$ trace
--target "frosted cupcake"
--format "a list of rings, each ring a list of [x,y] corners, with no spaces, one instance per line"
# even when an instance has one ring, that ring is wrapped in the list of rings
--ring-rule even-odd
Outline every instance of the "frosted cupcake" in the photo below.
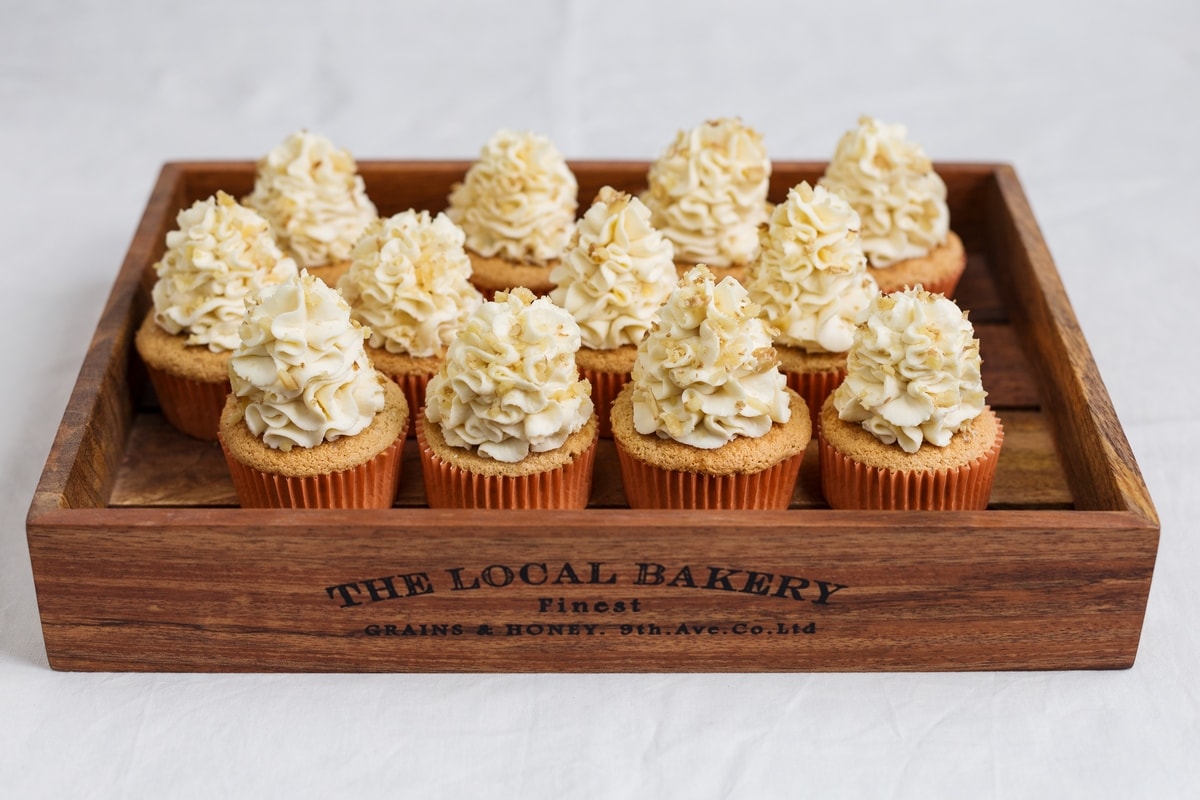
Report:
[[[265,290],[249,300],[240,334],[241,343],[230,359],[229,374],[232,388],[220,420],[219,436],[242,507],[296,508],[386,508],[392,506],[400,474],[400,454],[410,411],[400,387],[372,368],[364,347],[365,330],[351,319],[349,306],[337,292],[305,272],[291,280]]]
[[[649,330],[655,314],[674,288],[677,280],[671,243],[650,225],[650,212],[637,198],[605,186],[577,226],[577,233],[563,261],[551,271],[550,277],[555,286],[549,297],[572,314],[579,326],[582,344],[575,357],[581,374],[590,382],[602,437],[611,437],[609,417],[612,402],[629,378],[637,352],[637,344]]]
[[[686,274],[659,312],[653,329],[640,343],[631,379],[613,405],[612,426],[626,498],[632,508],[783,509],[789,505],[800,463],[811,436],[810,417],[803,399],[788,387],[778,367],[771,332],[739,282],[727,276],[718,283],[703,264]]]
[[[980,373],[979,343],[966,316],[950,299],[917,288],[875,297],[856,333],[848,358],[848,375],[822,407],[818,429],[822,491],[831,508],[874,509],[986,509],[1003,439],[1003,429],[997,416],[986,406]]]
[[[950,230],[946,187],[920,146],[907,140],[905,126],[885,124],[864,115],[856,129],[844,133],[819,184],[845,198],[862,218],[862,245],[873,278],[884,293],[922,284],[927,291],[951,296],[966,265],[964,246],[958,236]]]
[[[758,226],[766,221],[770,209],[767,200],[771,167],[761,135],[735,117],[712,120],[688,131],[680,131],[665,152],[652,164],[647,174],[648,188],[641,198],[652,213],[651,223],[673,243],[680,276],[702,262],[719,278],[729,275],[740,279],[746,267],[758,253]]]
[[[461,230],[442,213],[433,218],[428,212],[411,210],[371,222],[355,247],[351,267],[339,281],[338,288],[351,307],[351,317],[370,330],[366,348],[373,365],[402,386],[414,421],[424,403],[426,386],[441,364],[446,350],[469,315],[483,302],[480,293],[470,284],[471,264],[464,250],[464,236]]]
[[[136,334],[135,345],[153,384],[165,419],[181,432],[198,439],[216,440],[219,415],[229,392],[228,365],[231,352],[239,345],[238,331],[244,314],[246,297],[263,286],[297,275],[295,262],[285,257],[272,237],[267,222],[255,212],[238,204],[232,197],[220,191],[216,196],[197,202],[177,215],[177,229],[166,235],[166,253],[154,266],[158,278],[152,290],[153,306]]]
[[[819,186],[814,189],[805,181],[789,191],[786,201],[776,206],[768,223],[760,229],[760,255],[748,270],[745,283],[751,301],[759,305],[766,322],[778,331],[773,341],[789,386],[805,398],[815,427],[815,416],[827,397],[845,376],[846,353],[853,338],[857,318],[878,290],[869,274],[859,238],[859,217],[844,199]]]
[[[444,364],[428,386],[425,411],[418,419],[417,432],[427,499],[430,507],[487,508],[585,508],[588,500],[598,428],[587,381],[579,378],[574,356],[580,345],[579,329],[572,316],[546,298],[537,298],[526,288],[517,288],[481,305],[448,349]]]
[[[254,191],[243,200],[244,204],[255,209],[268,220],[281,247],[311,274],[333,287],[348,267],[353,247],[369,222],[376,217],[376,208],[369,198],[353,157],[323,136],[302,130],[291,135],[258,162]]]
[[[498,291],[522,286],[541,296],[553,289],[549,271],[561,259],[573,235],[577,202],[577,180],[551,140],[542,135],[500,130],[484,145],[477,160],[469,168],[463,181],[452,188],[447,215],[465,231],[467,250],[472,262],[472,283],[489,299]]]

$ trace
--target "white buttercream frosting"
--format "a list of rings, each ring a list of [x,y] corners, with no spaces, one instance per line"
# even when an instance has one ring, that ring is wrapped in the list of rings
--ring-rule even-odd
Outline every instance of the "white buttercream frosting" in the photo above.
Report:
[[[409,210],[385,219],[377,219],[369,225],[355,247],[351,267],[338,283],[338,288],[351,306],[353,318],[370,329],[369,345],[389,352],[424,357],[439,356],[451,342],[468,317],[482,302],[482,296],[470,283],[471,263],[464,249],[464,233],[442,213],[433,217],[426,211]]]
[[[363,180],[357,172],[357,164],[349,152],[338,148],[326,137],[306,131],[300,131],[291,135],[259,161],[254,191],[242,201],[259,211],[269,222],[280,244],[296,258],[301,267],[316,267],[346,261],[366,225],[376,216],[376,208],[366,193]]]
[[[700,264],[686,273],[659,312],[651,332],[641,341],[632,374],[632,396],[634,427],[639,433],[669,438],[699,448],[714,449],[738,436],[760,437],[775,423],[785,423],[791,418],[785,376],[779,371],[772,330],[759,316],[759,308],[750,301],[743,286],[730,276],[717,283],[708,267]]]
[[[859,237],[859,216],[844,199],[818,186],[814,189],[805,181],[789,191],[786,201],[776,206],[767,225],[760,230],[761,242],[759,258],[750,266],[745,281],[751,300],[759,305],[767,322],[779,331],[775,342],[814,352],[844,352],[850,348],[857,319],[878,289],[873,279],[867,275],[867,263]]]
[[[758,226],[766,220],[769,210],[767,199],[771,166],[761,134],[734,118],[723,118],[707,122],[688,131],[680,131],[667,149],[651,166],[647,175],[648,189],[641,197],[651,211],[653,224],[675,245],[676,257],[682,261],[722,267],[751,262],[758,249]]]
[[[902,260],[922,256],[946,241],[949,229],[946,186],[919,144],[908,142],[905,125],[886,124],[865,115],[859,119],[859,125],[842,136],[820,184],[844,197],[861,216],[863,248],[872,267],[884,268]]]
[[[485,143],[477,159],[469,168],[463,181],[454,186],[449,197],[447,213],[465,231],[467,248],[479,255],[532,264],[544,264],[561,257],[573,234],[577,202],[577,183],[564,158],[549,138],[535,133],[500,130]]]
[[[672,244],[650,224],[650,212],[639,199],[605,186],[577,226],[577,234],[562,261],[551,270],[550,278],[556,285],[549,295],[555,303],[569,311],[579,324],[583,346],[600,351],[638,343],[649,329],[654,314],[672,291],[677,281]]]
[[[526,288],[517,288],[509,292],[498,292],[494,300],[482,303],[450,346],[441,369],[428,383],[425,414],[429,422],[439,425],[447,443],[503,462],[516,463],[532,452],[555,450],[588,422],[593,412],[589,381],[580,379],[574,356],[580,346],[579,327],[569,313],[546,298],[537,298]]]
[[[259,214],[241,205],[225,192],[218,192],[215,196],[197,202],[177,215],[177,229],[166,235],[166,251],[155,267],[158,278],[152,290],[155,322],[170,334],[186,335],[188,345],[204,346],[215,353],[233,351],[239,344],[239,329],[244,315],[246,297],[262,286],[285,280],[297,274],[296,262],[284,256],[271,234],[268,223]]]
[[[233,391],[238,398],[248,429],[270,446],[286,452],[296,445],[310,447],[364,430],[384,405],[383,379],[372,367],[364,347],[365,330],[350,318],[350,308],[340,294],[304,271],[300,275],[260,292],[246,303],[246,315],[240,331],[241,344],[231,357],[229,372]]]
[[[979,343],[966,314],[952,301],[939,294],[929,293],[918,287],[899,292],[877,295],[867,310],[865,322],[860,324],[848,356],[847,377],[832,396],[841,419],[858,423],[886,444],[897,443],[905,452],[916,452],[923,442],[945,447],[963,424],[982,413],[986,396],[981,383]]]

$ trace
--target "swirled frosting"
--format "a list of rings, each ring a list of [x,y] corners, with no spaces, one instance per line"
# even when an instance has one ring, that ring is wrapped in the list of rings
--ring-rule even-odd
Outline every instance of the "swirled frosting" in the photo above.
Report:
[[[573,234],[577,202],[577,182],[563,157],[549,138],[532,132],[520,133],[501,129],[485,143],[478,158],[469,168],[463,181],[454,186],[449,197],[448,216],[465,230],[467,249],[486,257],[498,257],[523,263],[544,264],[561,257]]]
[[[241,205],[225,192],[218,192],[215,196],[195,203],[177,214],[177,229],[166,235],[166,253],[154,266],[158,277],[152,291],[155,322],[169,333],[186,335],[188,345],[206,346],[212,353],[233,351],[240,342],[238,331],[245,312],[245,297],[260,287],[285,280],[298,272],[295,262],[284,256],[271,234],[268,224],[259,214]]]
[[[353,435],[365,429],[384,405],[383,379],[373,370],[364,347],[364,329],[351,320],[349,306],[338,293],[306,272],[260,292],[246,302],[246,316],[240,331],[241,343],[232,356],[228,373],[249,430],[269,446],[286,452],[294,446],[310,447],[345,436]]]
[[[650,213],[640,200],[605,185],[577,227],[577,233],[566,255],[551,271],[550,278],[556,285],[549,295],[555,303],[569,311],[579,324],[583,346],[600,351],[637,344],[648,330],[654,314],[669,295],[677,282],[672,245],[650,223]]]
[[[406,353],[420,358],[440,355],[466,320],[482,301],[482,296],[470,283],[471,265],[464,249],[464,234],[444,213],[433,217],[426,211],[410,210],[370,223],[355,247],[351,267],[338,283],[338,288],[351,306],[352,317],[370,329],[369,345],[394,353]]]
[[[758,245],[757,228],[768,216],[767,196],[771,165],[760,134],[736,118],[724,118],[707,122],[689,131],[680,131],[669,147],[651,166],[647,174],[648,190],[641,198],[651,210],[653,225],[675,244],[676,257],[683,261],[722,267],[750,262],[756,253]]]
[[[867,311],[865,322],[860,324],[848,356],[847,377],[832,396],[841,419],[858,423],[886,444],[898,443],[905,452],[915,453],[923,442],[945,447],[963,424],[982,413],[986,394],[981,384],[979,342],[967,317],[953,301],[917,287],[900,292],[876,295]]]
[[[899,124],[884,124],[870,117],[860,117],[858,127],[842,135],[820,184],[845,198],[862,218],[862,246],[871,266],[882,269],[904,259],[922,256],[946,241],[949,228],[946,186],[919,145],[906,140],[906,127]]]
[[[517,288],[509,292],[497,292],[495,300],[482,303],[448,349],[442,369],[428,382],[425,413],[428,421],[439,425],[447,443],[508,463],[517,463],[530,453],[556,449],[587,423],[593,412],[589,381],[579,379],[574,355],[580,345],[579,328],[570,314],[545,297],[536,299],[528,289]]]
[[[859,216],[845,200],[819,186],[814,189],[805,181],[789,191],[786,201],[776,206],[767,225],[760,229],[760,256],[749,268],[745,283],[751,300],[759,305],[767,322],[779,331],[775,342],[815,352],[844,352],[850,348],[857,318],[878,290],[873,279],[867,275],[867,264],[858,235]]]
[[[660,311],[649,335],[641,341],[632,374],[632,396],[634,427],[639,433],[672,439],[702,449],[716,448],[738,436],[760,437],[775,423],[785,423],[791,417],[784,375],[778,369],[772,333],[740,283],[728,276],[718,284],[706,266],[699,265],[687,272]]]
[[[269,222],[279,243],[296,258],[301,267],[316,267],[348,260],[357,240],[366,226],[376,215],[376,208],[367,195],[355,161],[349,152],[337,148],[325,137],[304,130],[291,135],[258,162],[256,181],[253,191],[243,202],[261,213]]]

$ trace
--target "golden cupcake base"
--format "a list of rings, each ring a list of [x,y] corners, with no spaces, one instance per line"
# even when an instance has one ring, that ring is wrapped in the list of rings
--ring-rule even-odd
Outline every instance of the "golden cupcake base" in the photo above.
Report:
[[[721,447],[706,450],[654,435],[641,434],[633,427],[632,384],[627,384],[614,402],[612,415],[613,435],[626,499],[630,507],[636,509],[786,509],[790,504],[802,460],[811,437],[810,416],[802,398],[793,392],[789,393],[791,415],[787,423],[773,425],[763,437],[736,437]]]
[[[404,394],[394,382],[380,375],[385,394],[385,405],[367,427],[358,433],[308,447],[295,446],[286,452],[270,447],[247,428],[236,398],[230,393],[221,416],[218,436],[240,506],[244,508],[308,508],[381,509],[393,506],[400,478],[402,450],[410,413]]]
[[[426,500],[430,508],[486,509],[585,509],[590,495],[597,440],[598,424],[594,414],[583,428],[570,436],[558,450],[532,454],[518,464],[505,464],[448,444],[435,423],[430,423],[422,413],[418,419],[416,437],[422,468]]]
[[[227,372],[230,352],[213,352],[202,346],[186,345],[186,336],[170,334],[156,324],[151,310],[144,318],[135,336],[135,345],[153,386],[165,419],[175,428],[188,436],[205,441],[216,441],[219,418],[231,388]]]
[[[864,510],[982,510],[987,508],[1004,438],[1004,429],[999,419],[989,408],[966,429],[975,433],[975,441],[964,441],[961,430],[952,441],[953,449],[924,445],[917,453],[907,454],[897,446],[883,444],[856,424],[839,419],[831,397],[822,408],[818,430],[818,453],[822,493],[830,508]],[[861,451],[864,444],[871,449],[865,456]]]
[[[378,455],[363,464],[331,473],[306,476],[289,476],[261,471],[237,461],[230,453],[223,436],[220,440],[241,508],[308,509],[386,509],[392,506],[401,475],[401,456],[404,439],[400,438]]]

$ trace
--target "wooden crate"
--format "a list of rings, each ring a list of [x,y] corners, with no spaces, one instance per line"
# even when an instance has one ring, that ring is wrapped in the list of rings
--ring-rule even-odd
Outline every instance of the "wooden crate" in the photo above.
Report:
[[[612,446],[601,446],[591,506],[584,511],[443,511],[424,508],[419,461],[408,443],[396,507],[383,511],[239,510],[218,447],[185,438],[164,424],[134,350],[133,333],[148,308],[154,263],[179,209],[222,188],[240,198],[252,188],[252,162],[165,164],[97,328],[28,514],[27,532],[48,658],[54,669],[184,671],[835,671],[1125,668],[1134,662],[1155,561],[1159,526],[1153,505],[1013,169],[1003,164],[939,164],[949,188],[952,224],[966,242],[970,261],[956,298],[970,313],[983,347],[985,386],[1006,427],[1006,438],[990,507],[980,512],[853,512],[828,510],[818,489],[815,448],[810,448],[790,510],[771,512],[642,512],[626,508]],[[359,167],[382,215],[416,207],[439,210],[467,162],[364,162]],[[644,186],[645,162],[574,162],[583,208],[605,182],[634,192]],[[802,180],[816,181],[823,163],[775,163],[772,199]]]

